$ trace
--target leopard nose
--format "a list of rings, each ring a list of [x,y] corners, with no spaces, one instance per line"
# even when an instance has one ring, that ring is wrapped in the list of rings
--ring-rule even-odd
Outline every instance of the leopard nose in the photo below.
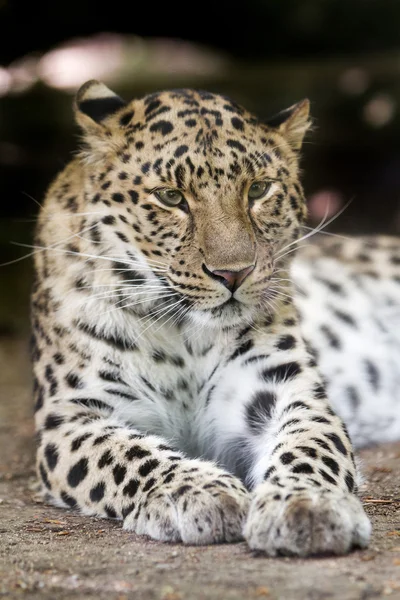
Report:
[[[228,289],[233,293],[240,287],[247,277],[254,269],[256,265],[251,265],[243,269],[238,271],[222,270],[215,270],[211,271],[203,264],[203,271],[207,274],[214,279],[218,280]]]

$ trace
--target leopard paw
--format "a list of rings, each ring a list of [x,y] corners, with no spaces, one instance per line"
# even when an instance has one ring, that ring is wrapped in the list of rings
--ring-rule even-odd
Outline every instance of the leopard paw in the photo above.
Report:
[[[124,528],[162,541],[181,541],[187,544],[200,545],[235,541],[243,539],[242,529],[249,505],[249,493],[238,479],[211,465],[206,465],[195,473],[191,473],[189,480],[184,481],[178,474],[173,482],[154,487],[148,494],[137,510],[130,513],[124,521]]]
[[[371,525],[359,499],[355,496],[347,493],[313,489],[301,491],[279,490],[267,483],[263,483],[255,490],[244,529],[244,535],[251,549],[265,552],[269,556],[285,555],[298,556],[306,556],[318,554],[345,554],[355,547],[367,547],[370,536]]]

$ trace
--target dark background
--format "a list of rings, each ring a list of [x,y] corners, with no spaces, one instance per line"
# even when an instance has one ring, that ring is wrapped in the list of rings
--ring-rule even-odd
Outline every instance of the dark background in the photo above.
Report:
[[[99,78],[127,99],[158,89],[188,86],[226,93],[264,118],[304,97],[310,97],[315,127],[303,148],[303,180],[309,204],[311,226],[318,224],[327,209],[330,216],[348,204],[346,209],[329,227],[329,231],[349,233],[383,233],[398,235],[400,231],[400,0],[247,0],[243,2],[145,2],[70,0],[31,2],[0,0],[0,243],[1,263],[18,259],[30,250],[10,243],[32,244],[32,233],[39,204],[52,177],[64,166],[78,141],[72,117],[71,103],[74,90],[88,78]],[[18,333],[26,328],[28,290],[31,282],[31,262],[29,258],[0,268],[0,333]]]

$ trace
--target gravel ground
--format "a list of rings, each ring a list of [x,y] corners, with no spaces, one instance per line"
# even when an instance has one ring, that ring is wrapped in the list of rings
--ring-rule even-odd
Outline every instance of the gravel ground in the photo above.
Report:
[[[366,482],[361,493],[367,511],[373,522],[374,534],[369,548],[344,557],[301,559],[272,559],[252,555],[244,543],[203,547],[187,547],[177,544],[162,544],[124,532],[118,522],[80,516],[74,512],[50,507],[42,503],[35,493],[33,428],[31,411],[29,364],[25,340],[2,339],[0,350],[0,597],[54,600],[74,599],[121,600],[135,599],[152,600],[240,600],[244,599],[315,600],[325,599],[356,600],[389,597],[400,600],[400,443],[366,449],[361,454]]]

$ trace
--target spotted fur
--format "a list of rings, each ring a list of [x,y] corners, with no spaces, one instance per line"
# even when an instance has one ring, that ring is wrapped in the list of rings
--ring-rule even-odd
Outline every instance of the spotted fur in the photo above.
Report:
[[[389,323],[399,299],[400,247],[396,240],[354,240],[317,244],[291,262],[307,214],[299,176],[299,150],[309,123],[307,101],[286,110],[267,125],[225,97],[191,90],[178,90],[151,95],[127,104],[100,83],[91,81],[78,92],[75,105],[77,120],[83,131],[83,148],[50,187],[37,228],[36,279],[32,297],[32,354],[34,366],[38,472],[48,501],[89,514],[124,520],[124,528],[159,539],[202,544],[246,538],[250,547],[270,554],[308,555],[323,552],[343,553],[369,542],[370,524],[357,497],[357,471],[347,430],[337,413],[345,416],[355,441],[377,440],[362,409],[366,402],[388,438],[399,434],[399,419],[387,427],[372,398],[380,398],[390,418],[398,388],[399,340]],[[248,198],[253,182],[267,182],[265,195],[259,199]],[[165,189],[178,190],[171,195],[176,205],[166,205],[159,191]],[[367,320],[368,342],[362,341]],[[373,356],[379,342],[382,355]]]

